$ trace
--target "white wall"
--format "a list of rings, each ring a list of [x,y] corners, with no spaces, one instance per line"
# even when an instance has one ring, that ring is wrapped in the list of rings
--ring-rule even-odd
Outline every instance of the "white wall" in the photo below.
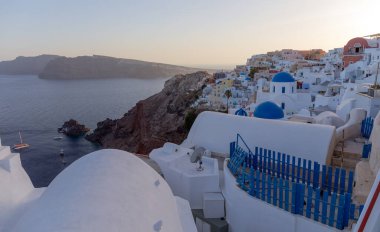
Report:
[[[380,231],[380,196],[378,196],[376,200],[371,213],[365,225],[363,232],[376,232]],[[355,232],[359,231],[360,225],[365,222],[363,222],[364,217],[369,207],[371,201],[374,196],[376,189],[380,183],[380,170],[377,174],[377,176],[375,181],[368,196],[362,212],[357,223],[353,229],[354,232]]]
[[[299,123],[282,120],[270,120],[257,118],[236,116],[213,112],[202,112],[197,118],[190,131],[187,138],[182,145],[186,147],[191,147],[195,145],[201,146],[215,152],[228,154],[229,150],[230,142],[235,141],[237,132],[243,137],[251,148],[258,146],[315,161],[321,164],[329,164],[335,138],[335,128],[331,126]]]
[[[336,110],[336,114],[345,121],[349,120],[348,119],[349,114],[354,107],[355,103],[356,100],[354,98],[350,98],[343,101],[337,106]]]
[[[29,177],[21,165],[20,154],[16,153],[11,153],[10,148],[6,146],[2,146],[0,145],[0,231],[4,231],[13,223],[14,219],[19,216],[19,209],[21,208],[32,200],[31,198],[35,189]]]
[[[273,94],[277,95],[286,94],[294,94],[297,92],[296,83],[297,82],[270,82],[270,93]],[[285,89],[285,93],[282,92],[282,88],[284,87]],[[275,87],[275,91],[273,91],[273,87]]]
[[[370,138],[371,144],[372,142],[372,147],[369,161],[370,167],[373,173],[375,174],[379,172],[380,170],[380,113],[378,113],[378,114],[374,120],[374,123]]]
[[[263,232],[276,232],[280,231],[303,232],[305,231],[310,232],[328,232],[337,231],[333,228],[301,216],[292,214],[286,211],[255,198],[240,189],[236,184],[235,177],[230,172],[226,165],[224,167],[224,183],[222,189],[226,202],[226,219],[229,224],[229,232],[248,232],[252,231]]]
[[[342,126],[336,129],[336,138],[337,142],[349,139],[360,137],[361,133],[361,130],[362,122],[365,118],[367,114],[366,110],[361,108],[356,108],[352,110],[351,109],[349,120]]]

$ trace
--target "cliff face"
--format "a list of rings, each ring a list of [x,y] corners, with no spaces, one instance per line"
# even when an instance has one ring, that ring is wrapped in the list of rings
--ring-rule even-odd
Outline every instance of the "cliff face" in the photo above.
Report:
[[[11,75],[36,75],[40,74],[47,64],[51,61],[59,57],[60,56],[52,55],[39,55],[41,56],[31,57],[26,57],[20,56],[13,60],[9,61],[4,61],[0,62],[0,74]]]
[[[62,57],[52,61],[47,64],[44,70],[40,73],[39,77],[46,79],[83,79],[118,78],[140,78],[138,79],[147,78],[170,77],[176,74],[180,73],[184,74],[199,71],[199,69],[185,67],[172,65],[148,62],[128,59],[124,59],[102,56],[80,56],[73,58]]]
[[[188,134],[184,128],[185,116],[190,109],[190,105],[196,100],[201,93],[201,86],[204,80],[211,76],[205,72],[197,72],[192,74],[182,75],[177,75],[166,82],[164,88],[161,92],[141,101],[120,119],[115,120],[107,119],[98,123],[94,132],[86,137],[89,141],[98,143],[107,148],[115,148],[142,154],[147,154],[153,149],[161,146],[166,142],[181,143]]]

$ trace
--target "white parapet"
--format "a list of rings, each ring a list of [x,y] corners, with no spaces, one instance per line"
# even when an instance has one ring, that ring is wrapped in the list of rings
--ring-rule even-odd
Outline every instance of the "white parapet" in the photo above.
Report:
[[[304,159],[316,161],[322,164],[329,164],[330,162],[335,143],[335,127],[326,125],[309,124],[292,122],[281,120],[272,120],[248,117],[243,117],[214,112],[201,112],[195,121],[186,139],[181,145],[185,147],[201,146],[213,152],[228,154],[230,147],[230,142],[236,141],[237,134],[241,135],[250,147],[252,149],[256,146],[299,157]]]

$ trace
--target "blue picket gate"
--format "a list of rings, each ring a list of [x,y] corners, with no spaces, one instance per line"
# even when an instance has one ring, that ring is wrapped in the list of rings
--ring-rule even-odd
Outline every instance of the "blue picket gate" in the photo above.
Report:
[[[335,168],[293,156],[259,147],[255,147],[252,151],[242,137],[238,133],[236,142],[230,143],[230,159],[227,165],[232,174],[236,176],[236,180],[240,188],[252,196],[294,214],[298,214],[322,223],[341,229],[349,225],[349,221],[357,221],[363,206],[352,205],[351,198],[354,175],[352,171],[347,172],[345,169]]]
[[[363,137],[369,139],[370,136],[373,128],[374,120],[372,117],[369,117],[365,118],[362,122],[361,129],[361,133]]]
[[[339,229],[343,229],[349,225],[349,221],[357,221],[363,206],[357,206],[351,203],[351,193],[345,193],[341,194],[332,192],[330,196],[327,190],[321,190],[320,188],[314,189],[312,185],[307,186],[306,184],[293,182],[276,176],[269,175],[259,170],[250,169],[244,164],[242,169],[237,179],[238,186],[243,190],[253,197],[295,214],[301,215],[322,223]]]
[[[239,161],[236,165],[234,172],[240,167],[244,161],[247,167],[252,168],[261,172],[288,180],[292,182],[301,183],[313,186],[314,189],[319,188],[323,190],[328,190],[329,195],[331,192],[338,193],[343,193],[345,192],[352,193],[354,172],[352,170],[348,171],[344,169],[334,167],[320,164],[310,160],[302,159],[298,157],[256,146],[251,150],[240,134],[237,134],[237,138],[236,141],[230,144],[230,157],[232,161],[235,155],[240,157]]]
[[[362,158],[369,158],[370,153],[372,148],[372,144],[370,143],[368,144],[364,144],[363,147],[362,154]]]

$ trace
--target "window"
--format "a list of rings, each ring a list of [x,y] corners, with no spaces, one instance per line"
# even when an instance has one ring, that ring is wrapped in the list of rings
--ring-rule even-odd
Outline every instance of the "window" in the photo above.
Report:
[[[273,86],[273,92],[275,92],[275,86]]]
[[[282,87],[282,93],[285,93],[285,87]]]
[[[284,109],[285,109],[285,103],[281,103],[281,108]]]
[[[294,87],[292,85],[292,93],[294,93]]]

